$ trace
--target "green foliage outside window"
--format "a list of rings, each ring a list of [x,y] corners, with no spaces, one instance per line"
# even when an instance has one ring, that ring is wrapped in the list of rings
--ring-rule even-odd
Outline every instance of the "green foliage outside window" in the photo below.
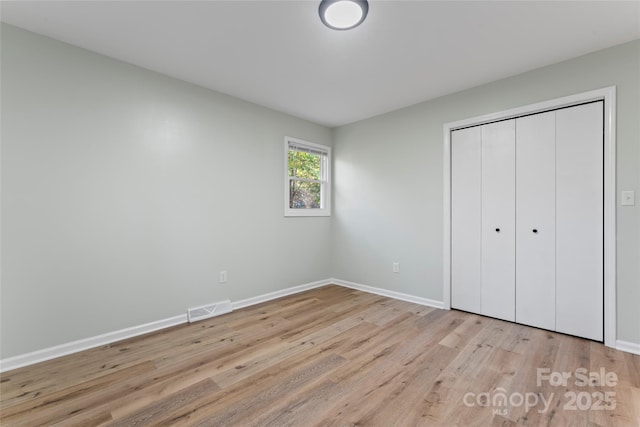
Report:
[[[302,179],[303,180],[290,179],[289,183],[290,199],[289,197],[290,208],[304,209],[307,208],[321,208],[321,156],[300,151],[288,150],[288,163],[289,177]]]

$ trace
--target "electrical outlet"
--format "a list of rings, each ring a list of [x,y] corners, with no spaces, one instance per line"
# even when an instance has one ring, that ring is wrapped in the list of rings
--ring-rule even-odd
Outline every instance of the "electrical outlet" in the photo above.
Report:
[[[226,283],[227,281],[227,272],[226,270],[224,271],[220,271],[219,276],[219,282],[222,283]]]
[[[398,262],[394,262],[393,265],[392,270],[393,268],[393,273],[399,273],[400,271],[400,266]]]

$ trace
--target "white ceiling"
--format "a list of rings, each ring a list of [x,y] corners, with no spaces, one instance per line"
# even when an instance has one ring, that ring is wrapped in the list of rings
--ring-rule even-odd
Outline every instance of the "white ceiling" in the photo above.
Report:
[[[246,100],[325,125],[338,126],[618,44],[640,38],[640,1],[591,1],[371,1],[368,19],[357,29],[342,32],[330,30],[321,24],[317,12],[319,1],[234,1],[1,1],[1,17],[4,22]]]

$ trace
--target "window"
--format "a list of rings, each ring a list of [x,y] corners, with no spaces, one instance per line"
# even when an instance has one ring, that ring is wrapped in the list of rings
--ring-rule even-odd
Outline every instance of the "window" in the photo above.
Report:
[[[285,216],[329,216],[331,195],[330,188],[330,165],[331,147],[320,145],[297,139],[285,137]]]

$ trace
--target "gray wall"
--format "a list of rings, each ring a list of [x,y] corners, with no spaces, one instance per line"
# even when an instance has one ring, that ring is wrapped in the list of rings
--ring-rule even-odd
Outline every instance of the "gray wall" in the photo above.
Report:
[[[443,268],[443,123],[464,119],[612,85],[617,85],[617,190],[634,189],[640,198],[640,42],[636,41],[513,77],[426,102],[334,130],[335,213],[332,245],[334,277],[426,298],[442,300]],[[617,218],[618,232],[618,339],[640,344],[640,201],[634,207],[618,206]],[[393,261],[400,262],[400,274],[392,274]]]
[[[188,307],[225,299],[238,300],[330,277],[330,218],[283,218],[283,143],[285,135],[331,145],[332,130],[2,24],[2,223],[1,354],[4,358],[185,313]],[[229,283],[218,285],[218,272],[228,270]]]
[[[333,276],[342,279],[441,301],[442,297],[442,124],[448,122],[611,85],[618,85],[618,188],[640,190],[640,42],[634,42],[332,130],[2,24],[2,131],[2,278],[0,310],[1,359],[185,313],[187,307],[223,299],[237,300]],[[283,137],[287,135],[329,145],[334,141],[334,216],[330,218],[283,218]],[[618,208],[619,339],[640,343],[640,212],[640,206]],[[218,271],[228,270],[229,283],[218,285]],[[390,273],[393,261],[401,262],[401,273]]]

